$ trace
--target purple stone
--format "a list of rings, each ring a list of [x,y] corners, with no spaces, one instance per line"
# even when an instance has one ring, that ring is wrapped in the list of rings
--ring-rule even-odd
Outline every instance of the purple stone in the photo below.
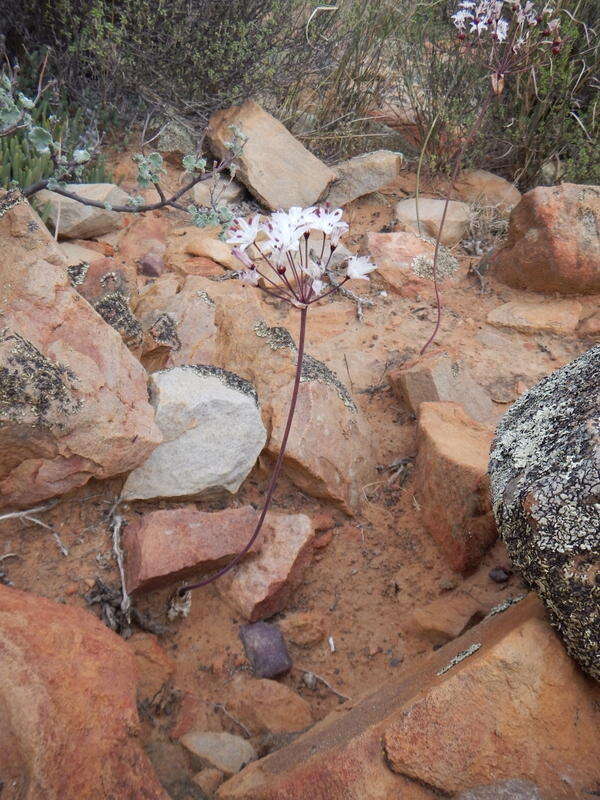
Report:
[[[258,622],[242,626],[240,630],[240,637],[245,649],[246,655],[252,666],[255,677],[271,678],[287,672],[291,669],[292,664],[283,635],[275,625],[263,622]]]

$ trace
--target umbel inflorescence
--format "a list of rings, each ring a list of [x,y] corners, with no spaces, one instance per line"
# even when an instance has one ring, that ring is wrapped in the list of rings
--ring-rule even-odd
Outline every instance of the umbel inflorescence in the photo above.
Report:
[[[345,278],[338,286],[330,286],[323,279],[331,265],[332,260],[342,235],[348,231],[348,225],[342,218],[343,210],[312,206],[307,208],[293,207],[286,211],[276,211],[263,221],[258,214],[249,220],[239,218],[234,220],[229,230],[227,242],[235,245],[233,252],[244,268],[240,275],[243,281],[257,286],[265,292],[299,308],[307,307],[334,292],[349,279],[365,279],[375,267],[367,257],[351,256],[347,259]]]

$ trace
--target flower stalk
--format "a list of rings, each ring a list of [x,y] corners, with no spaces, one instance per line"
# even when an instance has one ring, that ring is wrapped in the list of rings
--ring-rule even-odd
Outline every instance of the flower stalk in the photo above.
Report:
[[[332,210],[327,206],[306,208],[292,207],[287,212],[277,211],[264,221],[257,215],[248,220],[240,218],[233,221],[227,242],[235,245],[233,252],[245,269],[239,274],[242,281],[256,287],[267,295],[287,303],[299,312],[300,320],[295,372],[289,409],[280,448],[268,485],[262,509],[253,532],[245,546],[230,562],[215,573],[196,583],[181,587],[177,593],[182,597],[193,590],[209,585],[230,571],[248,554],[261,531],[281,473],[297,403],[302,373],[308,315],[311,305],[341,290],[346,281],[353,279],[369,280],[368,275],[375,267],[366,257],[350,256],[347,260],[346,273],[342,281],[327,284],[324,280],[330,273],[332,260],[342,235],[348,230],[348,225],[342,219],[342,209]],[[322,233],[318,254],[311,249],[309,241],[311,232]]]

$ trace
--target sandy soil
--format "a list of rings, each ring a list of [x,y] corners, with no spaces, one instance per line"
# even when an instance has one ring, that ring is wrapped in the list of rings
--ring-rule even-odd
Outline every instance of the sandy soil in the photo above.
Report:
[[[325,622],[323,640],[307,649],[289,645],[295,668],[284,680],[309,702],[316,719],[323,718],[340,700],[322,684],[312,691],[302,682],[303,670],[314,671],[345,696],[355,698],[398,676],[403,668],[431,646],[405,629],[411,611],[461,584],[464,578],[452,572],[419,520],[410,472],[404,481],[374,467],[373,481],[363,487],[364,502],[361,513],[351,519],[333,510],[337,525],[327,545],[317,550],[303,582],[283,616],[302,609],[322,612]],[[351,388],[369,424],[380,467],[415,453],[415,419],[392,395],[385,379],[390,368],[418,350],[430,334],[436,311],[431,300],[415,301],[392,294],[375,278],[365,291],[376,303],[359,323],[353,302],[339,296],[315,309],[308,333],[308,351],[327,362]],[[15,553],[0,563],[12,585],[64,603],[87,607],[84,597],[97,578],[116,586],[119,580],[106,516],[123,484],[118,478],[102,482],[94,481],[64,497],[40,518],[57,532],[69,555],[62,554],[51,532],[24,520],[4,520],[0,527],[0,555]],[[435,346],[445,350],[469,367],[476,380],[495,397],[509,401],[537,380],[586,350],[593,343],[579,339],[499,331],[484,323],[487,312],[504,302],[524,296],[505,286],[465,275],[457,284],[443,291],[444,315]],[[240,734],[240,728],[213,704],[227,704],[229,683],[238,672],[249,670],[238,634],[242,622],[210,587],[195,594],[189,618],[172,622],[165,619],[169,590],[152,591],[136,600],[139,609],[166,628],[158,640],[175,663],[174,687],[180,699],[185,692],[197,696],[204,709],[204,725]],[[144,739],[162,778],[176,796],[191,797],[175,787],[192,773],[182,751],[168,740],[168,731],[180,714],[177,701],[164,711],[154,706],[144,718]],[[412,177],[403,176],[385,192],[352,203],[348,215],[352,233],[347,246],[361,250],[365,231],[389,229],[394,202],[410,192]],[[488,577],[489,568],[510,563],[500,543],[488,555],[469,585],[486,594],[490,606],[523,590],[517,576],[501,586]],[[331,509],[298,491],[284,478],[276,492],[275,508],[312,514]],[[231,504],[259,503],[267,478],[257,467]],[[276,308],[283,323],[295,331],[294,312]],[[144,510],[179,505],[167,501],[143,505]],[[455,248],[463,267],[477,261]],[[122,510],[126,519],[142,511],[133,505]],[[595,298],[579,298],[591,314]],[[509,406],[496,403],[497,417]],[[217,508],[198,502],[199,509]],[[336,644],[332,653],[328,637]]]

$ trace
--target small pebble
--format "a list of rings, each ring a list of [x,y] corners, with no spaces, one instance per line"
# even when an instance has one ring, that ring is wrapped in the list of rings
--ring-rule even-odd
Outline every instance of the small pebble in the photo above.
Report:
[[[259,622],[243,626],[240,630],[240,635],[247,657],[251,664],[255,677],[272,678],[287,672],[291,669],[292,664],[282,632],[274,625],[263,622]]]
[[[506,583],[510,578],[511,572],[507,570],[502,567],[494,567],[489,571],[489,576],[494,582],[499,583]]]

